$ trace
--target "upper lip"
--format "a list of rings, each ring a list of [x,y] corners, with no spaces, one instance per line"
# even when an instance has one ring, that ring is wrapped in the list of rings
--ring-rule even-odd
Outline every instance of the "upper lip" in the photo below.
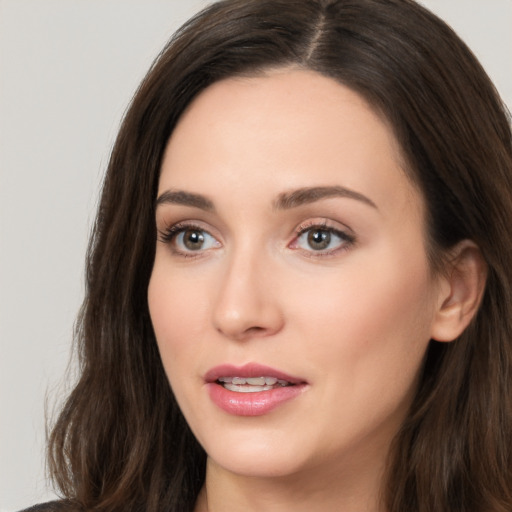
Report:
[[[299,384],[307,382],[300,377],[292,376],[281,371],[268,366],[257,363],[249,363],[242,366],[238,366],[230,364],[224,364],[212,368],[205,374],[204,379],[207,383],[212,383],[223,377],[239,377],[243,378],[258,377],[274,377],[280,380],[286,381],[292,384]]]

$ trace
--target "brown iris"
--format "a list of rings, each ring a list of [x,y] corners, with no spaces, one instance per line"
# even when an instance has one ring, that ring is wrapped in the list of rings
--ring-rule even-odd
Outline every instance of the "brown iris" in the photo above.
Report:
[[[183,243],[186,248],[192,251],[200,250],[204,244],[205,240],[203,233],[199,230],[195,229],[188,229],[183,232]]]
[[[307,238],[308,244],[312,249],[317,250],[322,250],[326,249],[329,245],[331,241],[331,234],[329,231],[316,229],[318,230],[311,230],[308,234]]]

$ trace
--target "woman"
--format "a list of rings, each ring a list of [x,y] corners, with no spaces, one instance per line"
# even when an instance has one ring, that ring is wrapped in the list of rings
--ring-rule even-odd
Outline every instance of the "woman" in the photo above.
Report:
[[[50,469],[66,500],[58,505],[66,510],[215,510],[502,511],[512,510],[511,403],[511,282],[512,150],[510,128],[504,106],[478,62],[447,26],[410,0],[307,1],[230,0],[215,4],[185,25],[161,54],[138,91],[125,118],[110,160],[88,261],[87,292],[78,330],[82,374],[50,436]]]

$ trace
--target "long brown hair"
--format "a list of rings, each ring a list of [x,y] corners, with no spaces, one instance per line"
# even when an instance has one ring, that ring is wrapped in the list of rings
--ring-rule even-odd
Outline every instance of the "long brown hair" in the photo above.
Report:
[[[429,261],[438,268],[442,252],[464,238],[471,239],[479,246],[488,266],[487,288],[477,317],[457,341],[447,344],[431,342],[415,401],[391,449],[383,496],[389,512],[503,512],[512,510],[512,137],[506,109],[476,58],[446,24],[411,0],[227,0],[214,4],[187,23],[163,50],[139,88],[124,119],[109,164],[87,260],[86,297],[76,331],[81,377],[63,408],[49,439],[50,472],[64,495],[81,508],[108,511],[191,511],[205,476],[205,454],[192,435],[176,403],[162,367],[150,321],[146,296],[155,251],[154,205],[163,150],[177,120],[196,95],[214,82],[233,75],[254,74],[267,68],[292,65],[319,72],[357,91],[389,121],[401,146],[408,174],[423,192],[427,205]]]

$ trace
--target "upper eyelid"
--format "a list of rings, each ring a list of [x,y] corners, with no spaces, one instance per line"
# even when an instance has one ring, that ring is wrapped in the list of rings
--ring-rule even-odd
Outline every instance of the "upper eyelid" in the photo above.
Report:
[[[302,236],[309,231],[317,229],[317,230],[321,230],[330,232],[335,234],[335,235],[347,240],[355,240],[355,236],[350,229],[342,229],[335,227],[327,225],[320,225],[316,224],[302,229],[296,232],[295,240]]]
[[[195,228],[199,230],[204,231],[212,236],[216,236],[211,232],[214,231],[210,228],[205,226],[205,222],[198,219],[191,219],[189,220],[168,222],[163,220],[159,223],[157,219],[157,229],[159,224],[162,225],[159,231],[178,231],[182,229],[186,229]]]
[[[169,210],[168,212],[155,215],[155,222],[157,231],[165,231],[178,227],[195,227],[208,233],[217,238],[224,229],[224,225],[220,219],[215,218],[213,222],[210,220],[210,216],[203,218],[200,211],[198,216],[190,216],[190,212],[180,212],[182,213],[177,215],[175,214],[169,215]],[[220,224],[220,228],[215,226]]]
[[[314,228],[319,228],[333,231],[337,231],[355,237],[355,233],[353,229],[349,226],[341,222],[326,218],[319,219],[313,219],[302,222],[295,228],[295,234],[297,235]]]

